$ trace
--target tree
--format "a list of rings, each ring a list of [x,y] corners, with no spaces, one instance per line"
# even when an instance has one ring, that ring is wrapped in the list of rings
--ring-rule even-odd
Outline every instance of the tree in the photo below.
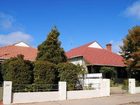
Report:
[[[59,35],[59,33],[56,28],[55,26],[48,35],[47,39],[41,44],[38,46],[38,52],[36,60],[48,61],[52,63],[56,64],[64,62],[68,61],[67,60],[67,59],[65,55],[65,53],[63,49],[62,47],[61,49],[61,43],[58,39]]]
[[[37,61],[35,62],[34,75],[34,83],[39,84],[55,84],[55,83],[57,79],[57,72],[56,65],[52,63],[45,61]]]
[[[60,81],[66,81],[68,85],[66,86],[68,86],[68,90],[72,90],[76,88],[76,84],[80,81],[79,80],[78,76],[83,72],[81,67],[73,64],[71,63],[67,63],[69,62],[65,63],[62,63],[58,64],[57,68],[58,66],[58,69]]]
[[[122,49],[121,53],[125,60],[126,61],[124,61],[127,66],[128,71],[129,75],[130,78],[131,76],[131,72],[135,70],[140,70],[140,26],[136,26],[134,27],[128,31],[128,32],[127,36],[123,39],[123,46],[121,46],[121,51]]]
[[[8,81],[12,81],[14,85],[15,84],[29,84],[33,82],[33,65],[30,61],[26,60],[24,60],[24,56],[22,55],[17,55],[19,56],[15,57],[5,60],[2,64],[2,71],[4,80]]]

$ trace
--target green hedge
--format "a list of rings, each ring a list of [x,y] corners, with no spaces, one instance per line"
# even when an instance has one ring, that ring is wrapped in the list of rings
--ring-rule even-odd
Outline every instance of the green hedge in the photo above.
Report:
[[[35,65],[34,70],[34,83],[37,84],[56,84],[58,80],[57,76],[58,74],[57,73],[57,69],[55,64],[45,61],[36,61],[34,67]]]
[[[80,66],[77,66],[71,63],[60,63],[62,64],[58,64],[58,67],[57,65],[59,74],[60,81],[66,81],[67,82],[67,86],[68,90],[72,90],[76,89],[76,85],[79,81],[78,76],[82,71],[82,70]]]
[[[2,72],[4,80],[8,81],[12,81],[14,85],[15,84],[29,84],[33,82],[33,65],[30,61],[26,60],[24,60],[24,56],[22,55],[18,55],[17,57],[11,58],[7,60],[5,60],[2,64]]]

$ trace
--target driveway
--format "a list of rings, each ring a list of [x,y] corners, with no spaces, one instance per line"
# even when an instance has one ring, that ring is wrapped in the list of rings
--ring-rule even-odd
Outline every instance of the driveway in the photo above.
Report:
[[[140,94],[136,94],[132,95],[128,94],[115,94],[113,95],[112,95],[109,97],[95,98],[87,99],[71,100],[62,101],[48,102],[35,103],[25,104],[13,104],[16,105],[140,105]]]

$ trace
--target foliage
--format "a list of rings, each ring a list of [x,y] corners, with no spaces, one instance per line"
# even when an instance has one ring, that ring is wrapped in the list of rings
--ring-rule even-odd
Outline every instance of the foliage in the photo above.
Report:
[[[119,84],[114,81],[116,80],[110,80],[110,86],[113,87],[117,87],[118,85]]]
[[[47,38],[43,43],[38,46],[38,51],[39,51],[37,55],[37,59],[36,57],[37,60],[48,61],[52,63],[56,64],[64,62],[68,61],[67,60],[67,59],[65,55],[65,53],[63,49],[62,47],[61,49],[61,43],[58,39],[59,35],[59,33],[56,28],[56,27],[52,29],[50,33],[49,33]]]
[[[100,73],[104,74],[103,75],[103,77],[107,77],[107,74],[110,76],[107,78],[111,77],[109,78],[114,79],[116,75],[116,71],[114,67],[101,67],[100,69]]]
[[[77,66],[71,63],[60,63],[62,64],[58,64],[58,69],[60,81],[66,81],[67,83],[68,90],[72,90],[76,88],[76,84],[77,84],[79,80],[78,77],[82,72],[82,68],[79,66]]]
[[[3,81],[2,70],[2,66],[1,68],[2,64],[0,62],[0,85]]]
[[[123,40],[123,46],[121,46],[122,53],[121,51],[122,56],[126,59],[125,60],[124,63],[125,61],[125,63],[128,67],[129,73],[133,70],[140,70],[140,26],[137,26],[133,27],[133,28],[129,30],[127,35]]]
[[[34,83],[37,84],[55,84],[57,79],[57,72],[56,65],[52,63],[45,61],[37,61],[35,62],[34,73]]]
[[[139,87],[140,86],[140,82],[138,81],[136,81],[136,87]]]
[[[13,84],[28,84],[33,82],[33,70],[32,72],[33,68],[33,65],[30,61],[26,60],[24,60],[24,56],[22,55],[17,55],[19,56],[15,57],[5,60],[2,64],[2,71],[4,80],[10,81],[9,80],[13,82]]]
[[[128,90],[128,80],[124,80],[122,85],[122,89],[127,90]]]

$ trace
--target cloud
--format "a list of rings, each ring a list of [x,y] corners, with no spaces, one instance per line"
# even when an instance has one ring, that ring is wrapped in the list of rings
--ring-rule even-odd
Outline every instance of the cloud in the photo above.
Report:
[[[21,27],[21,23],[20,25],[13,16],[2,12],[0,12],[0,30],[12,31],[23,30],[22,25]]]
[[[132,17],[137,19],[140,20],[140,0],[138,0],[135,2],[127,8],[126,7],[125,14],[127,17]]]
[[[0,24],[1,28],[7,29],[12,27],[13,26],[14,18],[10,15],[6,14],[2,12],[0,12]]]
[[[7,34],[0,34],[0,46],[9,45],[13,44],[17,42],[22,41],[30,44],[33,40],[32,36],[29,34],[24,33],[19,31],[15,32],[13,32],[6,35]]]
[[[122,46],[123,42],[121,41],[115,41],[111,40],[110,43],[112,44],[112,48],[113,52],[118,53],[121,51],[120,46]]]

